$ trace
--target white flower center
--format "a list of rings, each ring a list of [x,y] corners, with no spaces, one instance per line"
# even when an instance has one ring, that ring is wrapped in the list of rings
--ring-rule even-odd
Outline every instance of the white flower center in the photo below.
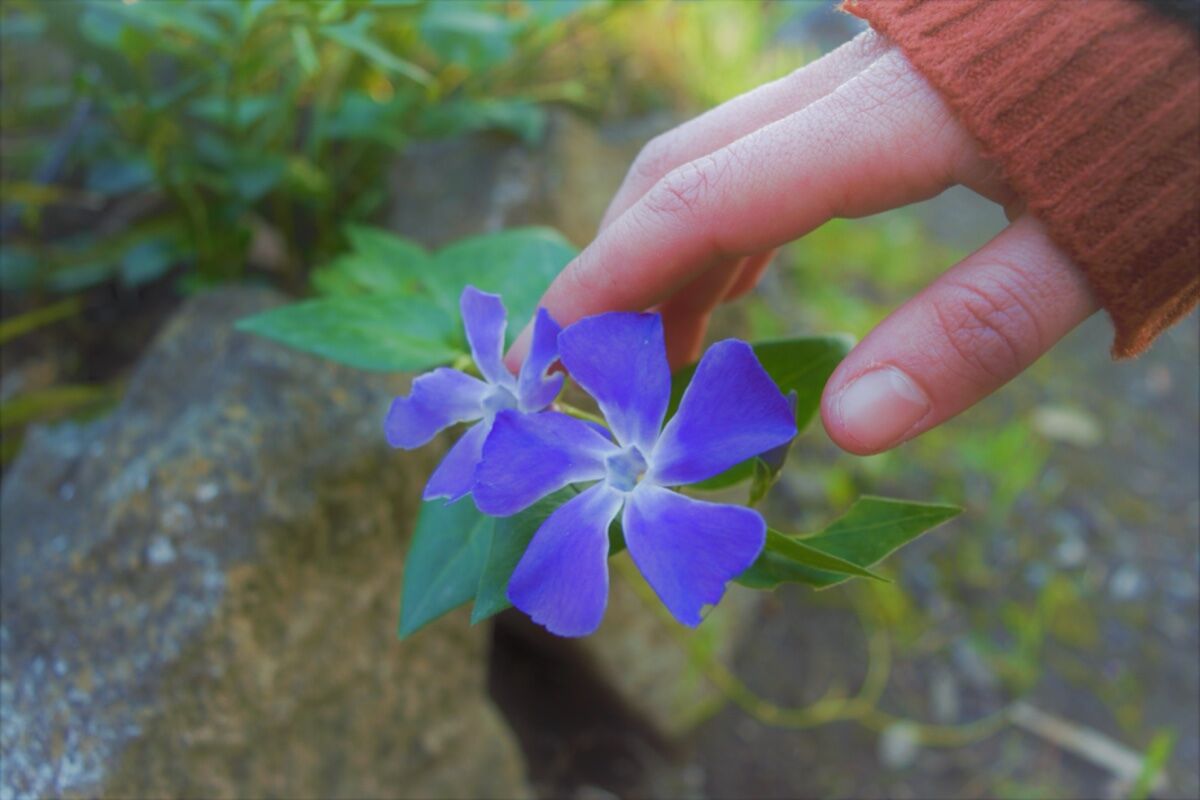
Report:
[[[482,405],[488,419],[494,418],[500,411],[518,408],[518,400],[510,390],[502,386],[493,385],[490,392],[484,397]]]
[[[647,471],[648,463],[637,447],[629,446],[614,454],[607,457],[605,461],[607,472],[607,483],[613,488],[622,492],[631,492]]]

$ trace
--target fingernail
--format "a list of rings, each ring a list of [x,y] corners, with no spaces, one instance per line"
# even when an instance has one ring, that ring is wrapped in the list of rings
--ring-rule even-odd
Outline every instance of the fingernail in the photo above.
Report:
[[[913,380],[900,370],[893,367],[885,367],[864,374],[851,383],[840,395],[836,408],[843,431],[864,449],[880,450],[896,442],[930,411],[930,401]]]

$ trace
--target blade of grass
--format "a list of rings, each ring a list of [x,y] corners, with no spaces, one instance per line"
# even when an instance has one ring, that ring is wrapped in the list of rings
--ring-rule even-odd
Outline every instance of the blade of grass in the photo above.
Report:
[[[115,384],[91,385],[78,384],[54,386],[19,395],[0,404],[0,430],[6,430],[36,422],[49,422],[80,413],[97,410],[117,399],[120,394],[120,385]]]
[[[11,317],[0,322],[0,346],[17,338],[49,325],[74,316],[81,312],[83,307],[82,296],[75,295],[58,302]]]

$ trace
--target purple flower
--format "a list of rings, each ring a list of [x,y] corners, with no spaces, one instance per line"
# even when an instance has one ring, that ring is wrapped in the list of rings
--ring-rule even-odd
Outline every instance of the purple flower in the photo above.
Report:
[[[560,358],[574,380],[596,399],[615,436],[615,442],[588,424],[554,411],[536,415],[498,414],[475,477],[474,501],[483,513],[500,516],[516,513],[567,484],[597,481],[554,511],[539,528],[509,582],[509,601],[552,632],[566,637],[593,633],[603,617],[608,593],[608,528],[621,510],[625,541],[634,562],[674,617],[690,627],[699,624],[703,607],[720,601],[727,582],[751,566],[765,543],[765,524],[759,513],[744,507],[699,501],[665,488],[698,482],[793,438],[797,428],[787,402],[746,343],[730,339],[711,346],[703,357],[674,417],[663,427],[671,386],[660,316],[653,314],[609,313],[585,319],[563,330],[558,339]]]
[[[787,441],[765,452],[758,454],[758,458],[764,462],[774,475],[781,470],[788,456],[794,438]],[[791,413],[794,419],[798,405],[798,391],[792,390],[785,396]]]
[[[477,421],[450,450],[427,482],[422,498],[428,500],[444,496],[450,502],[470,493],[484,444],[498,413],[509,409],[524,413],[539,412],[550,404],[560,391],[564,379],[561,374],[546,376],[546,372],[557,358],[557,337],[561,329],[543,308],[538,310],[530,350],[518,376],[514,377],[502,362],[507,313],[500,298],[467,285],[460,296],[460,307],[467,340],[483,381],[451,368],[439,368],[415,378],[409,396],[394,399],[384,424],[387,440],[392,447],[411,449],[427,444],[437,433],[456,423]]]

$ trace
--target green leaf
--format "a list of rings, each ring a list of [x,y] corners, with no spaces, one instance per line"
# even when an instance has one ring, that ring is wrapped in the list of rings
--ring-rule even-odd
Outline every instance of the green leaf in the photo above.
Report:
[[[359,296],[369,294],[389,296],[410,296],[415,293],[409,289],[407,284],[390,275],[382,262],[353,253],[340,255],[325,266],[314,271],[310,279],[314,288],[322,294]]]
[[[472,8],[463,3],[429,3],[419,22],[419,30],[422,41],[434,51],[442,61],[464,65],[472,72],[483,71],[508,59],[513,53],[514,25],[502,15]]]
[[[122,257],[119,275],[123,286],[136,287],[150,282],[164,275],[178,260],[178,248],[174,239],[167,237],[148,237],[130,247]]]
[[[144,157],[136,156],[132,158],[96,161],[89,168],[85,184],[89,191],[110,195],[115,195],[144,188],[153,184],[155,177],[152,165]]]
[[[297,61],[306,75],[310,77],[316,74],[319,69],[320,63],[311,36],[306,28],[298,24],[292,24],[290,32],[294,51]]]
[[[577,253],[577,249],[558,233],[548,228],[529,227],[512,229],[493,234],[469,238],[447,246],[436,254],[434,270],[428,275],[427,286],[440,305],[457,318],[459,297],[464,285],[473,285],[480,290],[500,294],[508,311],[508,344],[534,314],[541,296],[552,280]]]
[[[510,607],[506,594],[509,580],[537,530],[554,511],[578,493],[574,488],[568,487],[544,498],[521,513],[505,518],[496,519],[486,563],[481,575],[475,596],[471,619],[472,624],[478,623]]]
[[[1163,772],[1175,747],[1177,735],[1173,729],[1165,728],[1157,731],[1147,748],[1140,771],[1128,796],[1132,800],[1144,800],[1150,796],[1152,792],[1157,792],[1164,788]]]
[[[419,119],[418,135],[423,138],[440,138],[466,132],[482,130],[502,130],[514,134],[527,144],[535,145],[542,140],[546,124],[546,115],[544,109],[530,101],[518,98],[483,98],[450,100],[433,106]]]
[[[778,479],[779,471],[774,469],[761,458],[755,457],[751,462],[752,479],[748,502],[748,505],[753,506],[762,500]]]
[[[533,313],[544,290],[577,251],[557,233],[545,228],[522,228],[471,238],[448,246],[433,257],[412,242],[377,229],[351,226],[346,231],[354,250],[314,274],[314,286],[327,297],[272,310],[243,321],[239,328],[276,339],[284,344],[368,370],[418,370],[445,363],[466,352],[458,307],[462,288],[467,284],[502,295],[509,313],[508,339],[510,343]],[[415,296],[424,292],[432,296],[433,302]]]
[[[306,301],[266,311],[238,322],[237,329],[262,335],[294,348],[362,369],[384,371],[419,371],[452,361],[466,351],[454,344],[457,321],[428,302],[401,297],[340,296]]]
[[[829,377],[853,346],[854,342],[850,336],[833,336],[794,338],[756,343],[753,348],[762,365],[784,394],[793,391],[797,392],[796,411],[797,428],[803,431],[817,414],[823,389]]]
[[[12,245],[0,246],[0,288],[7,291],[25,289],[35,281],[38,265],[38,260],[32,252]]]
[[[320,295],[335,296],[353,296],[365,294],[365,289],[342,264],[343,259],[354,259],[353,255],[346,255],[339,258],[327,266],[316,269],[310,275],[310,284],[314,291]]]
[[[79,29],[83,39],[94,46],[119,53],[121,49],[122,34],[126,27],[126,23],[112,7],[99,6],[92,4],[87,7],[79,21]]]
[[[961,513],[961,509],[956,506],[915,502],[867,496],[859,499],[846,513],[817,534],[804,537],[791,537],[775,534],[793,545],[798,544],[811,551],[816,551],[862,569],[870,567],[913,539]],[[805,583],[818,588],[825,588],[843,582],[851,573],[844,569],[836,569],[794,557],[795,550],[790,547],[771,546],[773,531],[768,533],[768,546],[758,561],[737,580],[754,588],[773,588],[783,582]]]
[[[773,529],[768,529],[767,540],[764,553],[777,559],[785,560],[788,564],[800,566],[833,573],[845,577],[863,577],[888,582],[886,579],[846,559],[812,546],[802,539],[787,536]]]
[[[326,294],[368,294],[398,296],[410,296],[422,293],[424,282],[435,267],[433,258],[418,244],[380,229],[351,225],[345,229],[353,251],[338,258],[330,264],[315,272],[312,279],[315,287]]]
[[[151,27],[158,36],[165,30],[173,30],[193,37],[197,40],[219,48],[227,46],[229,41],[228,33],[218,24],[201,4],[183,4],[149,3],[144,2],[111,7],[131,17],[135,21]]]
[[[46,387],[21,394],[0,403],[0,430],[12,429],[35,422],[48,422],[104,408],[116,401],[120,395],[120,387],[116,385],[67,384]]]
[[[418,243],[384,229],[363,225],[349,224],[343,229],[353,251],[364,255],[381,259],[395,259],[401,262],[413,262],[423,268],[427,268],[431,263],[429,253]]]
[[[285,98],[277,95],[239,96],[231,98],[221,95],[207,95],[191,102],[188,107],[190,113],[203,120],[218,125],[229,124],[239,132],[243,132],[248,128],[267,118],[278,115],[284,107]],[[253,166],[253,157],[242,158],[246,166]],[[273,157],[280,162],[284,159],[277,154]]]
[[[329,24],[343,16],[346,10],[346,4],[345,0],[332,0],[320,6],[317,17],[318,22],[325,24]]]
[[[824,386],[832,372],[853,346],[853,340],[848,336],[799,337],[750,343],[761,364],[784,394],[796,393],[796,422],[798,431],[802,432],[816,415]],[[714,477],[694,485],[698,490],[713,490],[728,487],[753,476],[753,461],[747,460]],[[667,418],[674,414],[695,370],[696,365],[690,365],[677,371],[672,377],[672,395]]]
[[[252,30],[263,14],[273,7],[278,8],[282,5],[278,0],[243,0],[240,9],[235,5],[224,5],[223,8],[227,10],[228,17],[236,23],[242,36],[246,35]]]
[[[358,53],[378,67],[388,72],[408,78],[418,83],[426,85],[432,82],[432,76],[425,70],[417,65],[396,56],[371,37],[368,31],[372,18],[369,13],[360,13],[351,22],[320,27],[321,34]]]
[[[0,346],[15,339],[54,323],[80,314],[83,310],[83,297],[79,295],[72,295],[63,300],[10,316],[0,320]],[[5,422],[0,418],[0,428]]]
[[[5,8],[3,24],[0,24],[0,39],[13,40],[35,40],[41,37],[47,28],[47,18],[36,13],[32,8],[27,11],[12,12]]]
[[[335,110],[320,115],[314,121],[314,140],[318,142],[331,141],[350,141],[361,140],[378,142],[394,148],[403,147],[409,126],[402,118],[410,104],[403,94],[399,94],[390,101],[379,103],[364,92],[348,89],[341,93]]]
[[[494,520],[480,513],[469,496],[449,505],[437,500],[422,504],[405,564],[399,627],[399,637],[406,638],[425,625],[474,597],[488,554],[488,545]]]
[[[532,23],[539,25],[549,25],[561,21],[579,13],[585,9],[602,7],[605,0],[539,0],[528,5],[528,10]]]
[[[241,200],[248,204],[256,203],[276,188],[285,176],[287,169],[287,161],[276,155],[263,154],[255,159],[244,160],[227,176],[230,186]]]
[[[113,261],[107,260],[85,261],[68,265],[56,270],[45,278],[45,286],[57,292],[70,293],[93,287],[106,282],[112,278],[117,266]]]

